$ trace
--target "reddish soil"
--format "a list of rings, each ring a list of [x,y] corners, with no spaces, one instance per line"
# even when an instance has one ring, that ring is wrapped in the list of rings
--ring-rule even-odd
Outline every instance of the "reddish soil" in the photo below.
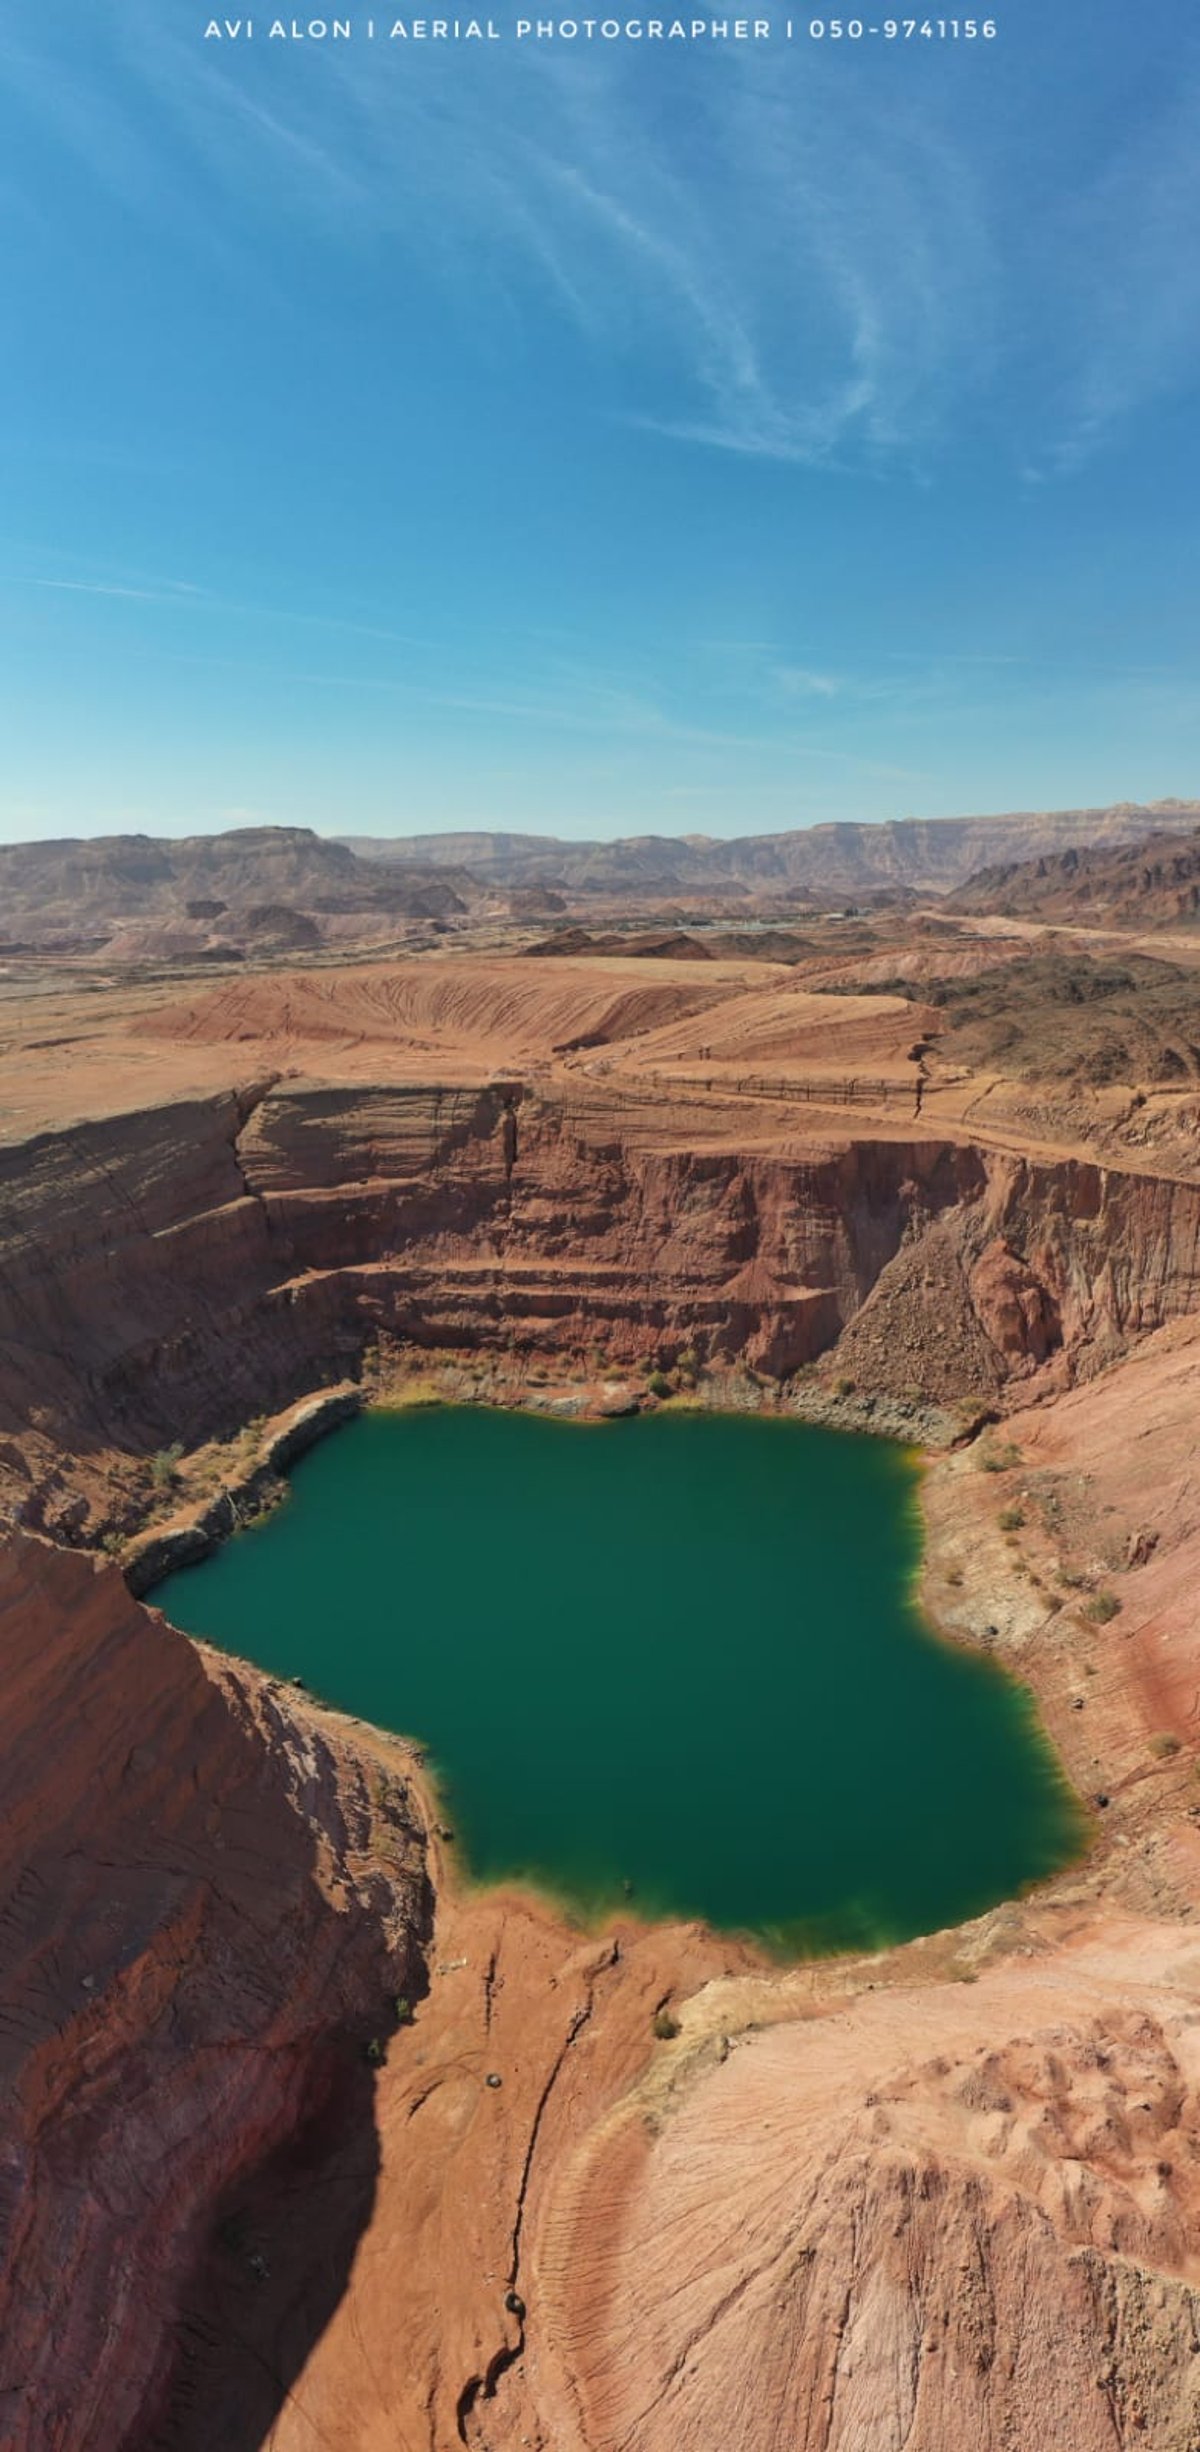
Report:
[[[936,1011],[852,980],[834,997],[783,965],[489,955],[161,984],[63,981],[0,1005],[0,1615],[4,1628],[3,2023],[6,2065],[3,2439],[24,2452],[375,2452],[516,2451],[1019,2452],[1190,2452],[1197,2439],[1200,1953],[1200,1511],[1193,1452],[1200,1356],[1200,1179],[1194,1145],[1136,1081],[1085,1098],[950,1066]],[[128,1597],[110,1549],[255,1485],[278,1417],[323,1388],[420,1377],[498,1398],[533,1389],[624,1404],[649,1362],[699,1391],[970,1437],[926,1472],[927,1598],[939,1625],[994,1649],[1028,1680],[1093,1821],[1087,1860],[1031,1899],[887,1957],[782,1971],[696,1930],[574,1932],[547,1904],[464,1892],[410,1752],[192,1646]],[[664,2003],[682,2032],[654,2039]]]

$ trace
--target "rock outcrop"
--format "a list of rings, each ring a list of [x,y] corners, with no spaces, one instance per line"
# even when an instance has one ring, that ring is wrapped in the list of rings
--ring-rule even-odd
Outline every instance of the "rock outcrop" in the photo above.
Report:
[[[1099,1367],[1129,1340],[1200,1302],[1200,1186],[1072,1159],[1039,1162],[957,1140],[870,1135],[764,1149],[754,1144],[744,1111],[712,1104],[708,1145],[686,1146],[654,1096],[496,1080],[477,1087],[317,1086],[282,1081],[49,1132],[0,1152],[5,1214],[0,1282],[0,1488],[21,1520],[76,1537],[104,1514],[110,1460],[218,1435],[356,1372],[365,1347],[382,1337],[424,1346],[585,1352],[600,1342],[616,1364],[687,1345],[785,1376],[845,1336],[846,1363],[880,1386],[941,1399],[992,1394],[1058,1356],[1068,1376]]]
[[[1200,909],[1200,846],[1193,826],[1192,832],[1153,832],[1135,844],[1114,846],[1112,840],[1042,852],[1039,857],[984,866],[948,899],[947,907],[953,911],[1030,915],[1041,920],[1144,928],[1158,924],[1194,924]]]
[[[369,2045],[394,2027],[396,1995],[420,1995],[430,1911],[420,1814],[396,1751],[190,1642],[129,1598],[117,1570],[16,1533],[0,1544],[0,1626],[5,1730],[0,1785],[0,2091],[5,2105],[0,2202],[0,2440],[14,2452],[252,2452],[337,2298],[374,2194],[378,2154]],[[303,2274],[293,2270],[298,2211],[308,2232]]]
[[[872,1994],[849,2008],[738,2041],[674,2094],[651,2081],[549,2193],[534,2263],[542,2321],[536,2365],[494,2445],[545,2440],[564,2452],[723,2452],[734,2443],[762,2452],[1000,2452],[1035,2444],[1099,2452],[1124,2444],[1187,2452],[1200,2430],[1200,2270],[1195,2251],[1200,2123],[1196,1956],[1179,1953],[1136,2011],[1121,2003],[1120,1972],[1096,1952],[1055,1968],[984,1978],[973,1992]]]

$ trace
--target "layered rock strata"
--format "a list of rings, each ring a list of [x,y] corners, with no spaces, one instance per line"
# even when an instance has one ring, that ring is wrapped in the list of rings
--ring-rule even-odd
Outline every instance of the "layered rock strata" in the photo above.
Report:
[[[250,1670],[200,1650],[129,1598],[118,1571],[18,1533],[0,1543],[0,1628],[5,1728],[0,1790],[0,2089],[5,2104],[0,2204],[0,2440],[14,2452],[252,2452],[337,2300],[377,2187],[374,2050],[396,2025],[396,1997],[421,1994],[430,1909],[421,1814],[397,1749],[303,1704]],[[305,2231],[303,2268],[295,2269],[296,2223]]]
[[[564,1062],[435,1086],[375,1078],[375,1045],[329,1059],[370,1079],[271,1076],[39,1133],[0,1151],[0,1637],[7,1714],[0,1853],[4,2081],[1,2441],[26,2452],[391,2452],[397,2440],[433,2452],[705,2452],[734,2442],[818,2452],[1004,2452],[1052,2437],[1061,2452],[1190,2452],[1196,2440],[1197,1913],[1195,1526],[1191,1492],[1200,1187],[1170,1172],[1102,1166],[1082,1150],[1027,1154],[890,1100],[869,1122],[812,1101],[569,1070],[588,1034],[576,1014]],[[945,1623],[1002,1651],[1033,1683],[1098,1832],[1088,1869],[980,1927],[868,1965],[778,1974],[701,1932],[576,1934],[533,1903],[471,1898],[431,1841],[436,1939],[416,1774],[405,1752],[190,1644],[129,1598],[114,1567],[55,1548],[20,1525],[92,1542],[121,1512],[149,1457],[243,1429],[335,1385],[349,1404],[367,1352],[391,1343],[464,1353],[739,1358],[779,1380],[835,1345],[847,1404],[890,1390],[1004,1408],[1059,1393],[1011,1423],[986,1475],[962,1452],[929,1476],[930,1594]],[[251,1440],[247,1486],[285,1455]],[[683,2036],[654,2043],[655,2014],[670,2006]]]
[[[358,1372],[363,1349],[378,1338],[499,1351],[605,1351],[615,1363],[690,1346],[785,1376],[844,1338],[847,1358],[882,1387],[904,1384],[937,1399],[994,1394],[1057,1357],[1067,1377],[1099,1367],[1135,1336],[1193,1308],[1200,1296],[1200,1186],[1069,1158],[1047,1163],[933,1135],[848,1136],[831,1115],[827,1138],[789,1138],[786,1106],[762,1146],[745,1109],[713,1099],[677,1119],[652,1098],[592,1086],[330,1087],[283,1081],[45,1133],[0,1152],[4,1222],[0,1282],[0,1488],[19,1520],[80,1538],[90,1517],[84,1489],[116,1451],[145,1455],[183,1435],[190,1446]]]

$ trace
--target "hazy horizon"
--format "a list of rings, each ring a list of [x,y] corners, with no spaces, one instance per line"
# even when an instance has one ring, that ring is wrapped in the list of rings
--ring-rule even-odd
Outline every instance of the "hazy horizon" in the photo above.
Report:
[[[905,824],[1000,823],[1038,815],[1067,816],[1094,811],[1098,814],[1125,806],[1148,811],[1163,810],[1165,830],[1169,830],[1173,808],[1187,825],[1200,805],[1198,796],[1166,795],[1160,803],[1142,800],[1087,802],[1004,810],[965,809],[931,815],[921,812],[879,819],[816,818],[794,827],[705,830],[695,827],[597,828],[594,833],[555,833],[551,828],[487,825],[382,827],[339,827],[283,818],[268,820],[246,815],[200,827],[166,823],[135,827],[96,826],[26,835],[7,833],[0,824],[0,849],[26,844],[111,840],[136,837],[172,842],[275,825],[285,829],[297,825],[322,839],[352,844],[356,838],[402,841],[436,835],[506,836],[571,844],[641,840],[732,842],[752,836],[809,832],[822,825],[859,824],[875,828]]]

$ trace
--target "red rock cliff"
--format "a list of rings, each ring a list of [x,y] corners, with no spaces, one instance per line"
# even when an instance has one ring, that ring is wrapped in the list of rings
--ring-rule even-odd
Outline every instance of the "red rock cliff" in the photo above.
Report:
[[[355,1369],[364,1345],[379,1331],[429,1345],[605,1346],[616,1361],[687,1342],[785,1374],[827,1348],[854,1322],[847,1358],[865,1355],[872,1385],[898,1384],[941,1397],[994,1391],[1060,1353],[1072,1374],[1110,1358],[1128,1337],[1194,1308],[1200,1295],[1200,1187],[1075,1160],[1035,1161],[934,1136],[842,1138],[760,1147],[746,1110],[704,1109],[704,1130],[655,1101],[589,1084],[564,1089],[311,1086],[300,1083],[170,1104],[12,1145],[0,1158],[5,1222],[0,1250],[0,1488],[23,1521],[83,1529],[60,1458],[72,1455],[75,1484],[110,1453],[217,1435]]]
[[[5,1739],[0,1778],[0,2076],[6,2108],[0,2196],[0,2441],[13,2452],[221,2446],[230,2452],[257,2442],[342,2284],[375,2185],[374,2079],[363,2045],[394,2022],[394,1996],[423,1989],[420,1942],[428,1914],[419,1819],[387,1748],[295,1703],[252,1672],[208,1656],[128,1597],[118,1572],[18,1533],[0,1545],[0,1654],[4,1659]],[[281,2203],[301,2196],[320,2255],[296,2294]],[[243,2354],[237,2379],[226,2373],[231,2344]]]

